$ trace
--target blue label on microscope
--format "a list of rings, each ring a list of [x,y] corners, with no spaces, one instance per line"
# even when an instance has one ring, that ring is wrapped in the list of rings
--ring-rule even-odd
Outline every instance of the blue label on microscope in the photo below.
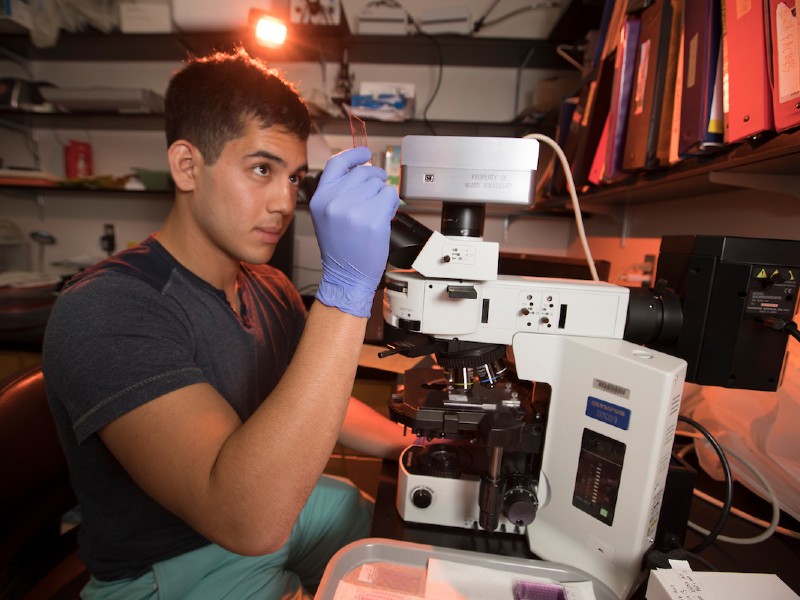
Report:
[[[587,401],[586,416],[608,424],[623,430],[628,430],[630,421],[631,410],[594,397],[589,396]]]

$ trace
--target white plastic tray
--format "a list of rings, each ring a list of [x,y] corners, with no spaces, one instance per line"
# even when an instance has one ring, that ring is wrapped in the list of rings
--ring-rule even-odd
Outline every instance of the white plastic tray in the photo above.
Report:
[[[347,545],[335,554],[327,566],[314,600],[333,600],[339,582],[352,570],[365,564],[373,562],[387,562],[415,567],[426,567],[429,558],[435,558],[464,564],[504,570],[527,576],[548,578],[559,582],[592,581],[596,600],[619,600],[608,587],[587,573],[564,564],[446,548],[380,538],[368,538]]]

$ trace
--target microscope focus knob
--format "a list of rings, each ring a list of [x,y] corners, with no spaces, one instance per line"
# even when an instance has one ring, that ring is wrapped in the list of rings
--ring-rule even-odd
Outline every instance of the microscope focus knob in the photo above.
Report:
[[[428,508],[432,503],[433,499],[433,494],[429,489],[423,488],[418,488],[412,492],[411,499],[412,502],[417,508],[424,509]]]
[[[510,522],[519,527],[524,527],[530,524],[535,518],[539,502],[536,494],[531,483],[523,478],[512,476],[507,484],[503,499],[503,513]]]

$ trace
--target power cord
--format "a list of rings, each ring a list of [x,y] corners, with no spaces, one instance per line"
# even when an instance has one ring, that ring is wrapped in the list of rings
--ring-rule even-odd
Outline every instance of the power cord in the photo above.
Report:
[[[600,281],[589,246],[583,223],[582,215],[569,163],[563,151],[555,141],[545,135],[533,133],[523,137],[527,139],[535,139],[549,146],[554,152],[558,158],[565,175],[567,184],[567,189],[569,193],[576,222],[579,237],[593,280]]]
[[[413,21],[418,33],[428,39],[435,47],[437,54],[438,64],[437,79],[433,90],[424,108],[422,116],[423,120],[426,125],[435,136],[435,130],[428,117],[428,112],[431,106],[438,95],[441,85],[443,76],[444,62],[442,50],[441,46],[435,36],[429,34],[422,31],[416,21]]]
[[[760,319],[764,325],[777,331],[783,332],[793,337],[800,342],[800,334],[798,331],[798,324],[791,320],[787,321],[777,317],[764,317]]]
[[[505,21],[518,15],[529,11],[544,8],[559,8],[560,2],[537,2],[524,6],[518,8],[502,15],[490,21],[486,20],[488,16],[497,5],[500,0],[495,0],[479,19],[475,21],[473,28],[473,33],[476,33],[485,27],[490,27]]]
[[[733,495],[733,478],[731,472],[729,463],[725,454],[718,442],[708,430],[694,419],[681,415],[678,420],[688,424],[701,433],[708,441],[719,457],[724,474],[725,482],[725,498],[723,504],[721,513],[713,528],[707,533],[705,538],[698,544],[694,547],[689,549],[689,552],[698,553],[710,546],[717,539],[725,524],[730,513]]]
[[[762,475],[760,471],[733,450],[721,445],[724,451],[733,457],[751,472],[758,480],[766,492],[770,502],[772,510],[771,520],[769,523],[753,516],[735,507],[731,507],[731,513],[751,523],[766,528],[763,532],[755,536],[747,538],[736,538],[720,535],[717,540],[725,542],[742,545],[756,544],[769,538],[773,533],[777,533],[800,540],[800,532],[790,530],[779,526],[780,512],[780,503],[769,481]],[[718,507],[724,505],[721,501],[695,488],[694,496],[701,500]],[[689,452],[694,450],[694,444],[688,444],[676,454],[682,458]],[[694,523],[688,522],[689,527],[700,533],[707,534],[705,530]],[[678,435],[695,438],[702,437],[697,434],[678,431]]]
[[[717,452],[725,474],[726,492],[726,501],[723,505],[722,511],[715,526],[710,531],[704,532],[705,538],[693,548],[687,549],[679,547],[666,551],[657,549],[653,549],[646,553],[644,560],[644,564],[647,569],[662,568],[671,568],[669,561],[673,559],[680,560],[692,560],[697,562],[712,571],[717,571],[716,567],[698,554],[709,546],[717,539],[726,522],[731,509],[733,490],[733,480],[728,461],[722,448],[710,432],[698,422],[690,418],[680,415],[678,420],[686,423],[701,433]]]
[[[367,3],[366,7],[383,6],[393,8],[397,8],[403,11],[409,24],[413,27],[414,32],[426,38],[434,45],[437,55],[438,69],[436,82],[428,100],[423,110],[422,117],[424,122],[433,135],[437,134],[428,117],[428,112],[431,106],[438,95],[441,85],[443,76],[444,62],[443,54],[441,46],[436,36],[430,34],[423,31],[419,23],[405,6],[397,0],[374,0]]]
[[[572,46],[564,44],[561,44],[556,47],[556,53],[563,59],[579,71],[583,77],[588,76],[589,71],[583,64],[579,62],[570,55],[566,50],[585,50],[585,48]]]

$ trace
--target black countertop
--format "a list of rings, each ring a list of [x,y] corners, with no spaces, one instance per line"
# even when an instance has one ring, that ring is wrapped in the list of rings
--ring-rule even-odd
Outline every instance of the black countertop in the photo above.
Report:
[[[387,538],[428,545],[532,559],[539,558],[529,550],[525,536],[517,535],[406,523],[401,519],[396,509],[397,477],[397,462],[383,461],[371,531],[371,537]],[[720,571],[740,572],[775,573],[794,591],[800,595],[800,540],[774,533],[770,538],[756,545],[738,545],[717,541],[701,552],[700,556]],[[768,503],[737,483],[734,494],[734,506],[769,521],[770,507]],[[690,520],[710,530],[718,518],[719,509],[695,498],[692,502]],[[724,535],[735,537],[751,537],[763,530],[731,514],[723,531]],[[722,493],[722,484],[711,479],[699,470],[697,487],[718,498]],[[690,548],[698,544],[703,537],[689,529],[684,546]],[[781,526],[800,532],[800,523],[784,514],[781,521]],[[639,589],[632,599],[644,599],[644,589]],[[693,570],[706,570],[701,564],[691,561]]]

